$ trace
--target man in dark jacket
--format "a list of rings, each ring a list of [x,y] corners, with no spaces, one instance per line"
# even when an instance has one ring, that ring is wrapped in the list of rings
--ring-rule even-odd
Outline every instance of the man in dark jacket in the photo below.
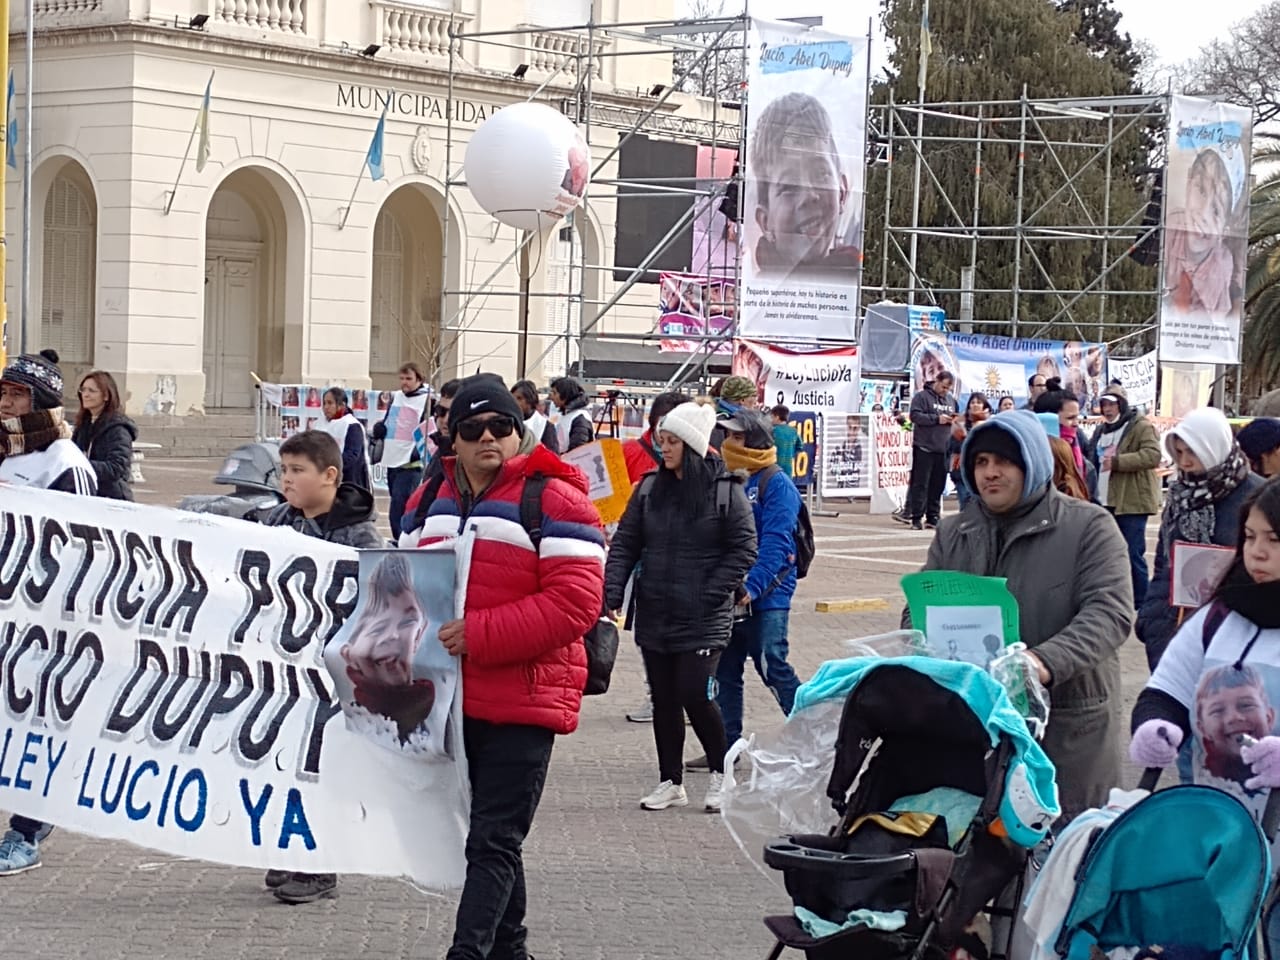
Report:
[[[940,519],[942,495],[947,477],[946,453],[951,433],[951,427],[958,415],[957,404],[950,391],[954,383],[954,376],[945,369],[912,398],[909,415],[912,426],[912,463],[906,509],[896,517],[903,522],[909,522],[913,529],[922,529],[922,521],[931,529],[936,528]]]
[[[1124,540],[1110,515],[1100,506],[1064,496],[1052,487],[1052,459],[1045,430],[1030,411],[1008,411],[973,428],[961,453],[963,478],[981,501],[978,507],[946,518],[931,545],[924,570],[946,570],[1004,578],[1019,606],[1021,633],[1052,700],[1044,747],[1057,770],[1063,816],[1068,819],[1104,801],[1121,776],[1120,751],[1123,723],[1118,649],[1128,636],[1133,618],[1132,586]]]
[[[290,528],[304,535],[359,549],[383,547],[384,543],[375,526],[374,498],[370,490],[342,481],[342,452],[334,438],[325,431],[309,430],[285,440],[280,447],[282,488],[286,501],[268,515],[266,525]],[[278,900],[292,904],[305,903],[336,895],[337,874],[313,874],[270,870],[264,882]]]

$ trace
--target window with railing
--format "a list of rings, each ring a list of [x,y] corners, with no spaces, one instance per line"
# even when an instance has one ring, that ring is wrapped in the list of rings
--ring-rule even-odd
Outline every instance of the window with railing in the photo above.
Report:
[[[449,0],[418,2],[410,0],[370,0],[375,17],[376,42],[392,51],[425,54],[430,56],[447,57],[449,53],[449,35],[451,23],[457,30],[472,19],[470,15],[456,12]]]
[[[215,0],[213,17],[218,21],[260,29],[293,34],[302,34],[306,32],[306,12],[307,0]]]

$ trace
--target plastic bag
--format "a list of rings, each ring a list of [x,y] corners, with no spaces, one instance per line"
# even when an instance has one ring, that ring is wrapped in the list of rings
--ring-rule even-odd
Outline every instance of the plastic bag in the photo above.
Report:
[[[841,644],[850,657],[875,657],[892,658],[910,656],[922,656],[933,657],[937,656],[923,633],[918,630],[900,630],[865,638],[846,640]]]
[[[1038,670],[1028,655],[1026,644],[1019,642],[1007,646],[1006,652],[991,663],[989,669],[991,676],[1004,687],[1013,706],[1024,719],[1031,734],[1038,741],[1043,738],[1049,717],[1049,693],[1040,682]]]

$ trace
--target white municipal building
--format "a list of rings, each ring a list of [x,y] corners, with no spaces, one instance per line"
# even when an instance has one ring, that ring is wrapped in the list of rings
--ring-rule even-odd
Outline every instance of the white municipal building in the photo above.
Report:
[[[116,374],[131,413],[189,413],[249,407],[255,401],[251,372],[270,382],[388,386],[404,358],[428,359],[437,343],[444,348],[444,376],[482,366],[512,376],[517,364],[518,297],[480,296],[451,328],[441,291],[475,289],[516,247],[518,234],[484,214],[462,185],[449,188],[449,229],[444,229],[449,19],[467,33],[587,22],[584,0],[35,0],[31,255],[26,347],[59,350],[71,393],[80,373],[97,366]],[[469,133],[497,108],[524,99],[575,50],[583,33],[536,30],[495,44],[463,43],[453,73],[454,179],[458,180]],[[574,215],[574,229],[552,232],[531,284],[536,291],[566,284],[583,242],[588,265],[612,263],[613,193]],[[671,81],[671,55],[656,46],[654,56],[609,57],[595,62],[593,85],[601,103],[643,105],[652,84]],[[22,141],[17,170],[6,168],[9,348],[16,352],[22,276]],[[672,0],[590,0],[598,23],[672,17]],[[654,326],[652,287],[646,287],[605,318],[599,332],[642,332]],[[25,3],[15,0],[10,39],[19,125],[25,136]],[[210,157],[197,172],[195,148],[170,198],[211,71]],[[534,300],[529,331],[563,330],[579,321],[562,301]],[[360,168],[388,96],[384,180],[373,182]],[[611,271],[589,269],[579,288],[588,300],[605,300],[615,289]],[[543,382],[566,363],[565,343],[529,375]],[[518,291],[518,269],[502,269],[493,291]],[[603,157],[614,130],[591,136],[596,157]],[[527,350],[530,365],[544,350],[536,335]],[[345,226],[339,228],[358,176],[362,177]],[[559,95],[568,95],[575,77],[560,74]]]

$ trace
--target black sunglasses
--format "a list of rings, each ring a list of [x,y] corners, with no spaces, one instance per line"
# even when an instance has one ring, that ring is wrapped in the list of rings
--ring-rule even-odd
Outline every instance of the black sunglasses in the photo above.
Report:
[[[468,419],[457,424],[456,432],[458,437],[467,442],[478,442],[487,430],[494,439],[503,439],[512,435],[516,428],[516,423],[511,417],[499,416],[488,419]]]
[[[452,406],[437,403],[432,406],[432,415],[438,419],[447,417]]]

